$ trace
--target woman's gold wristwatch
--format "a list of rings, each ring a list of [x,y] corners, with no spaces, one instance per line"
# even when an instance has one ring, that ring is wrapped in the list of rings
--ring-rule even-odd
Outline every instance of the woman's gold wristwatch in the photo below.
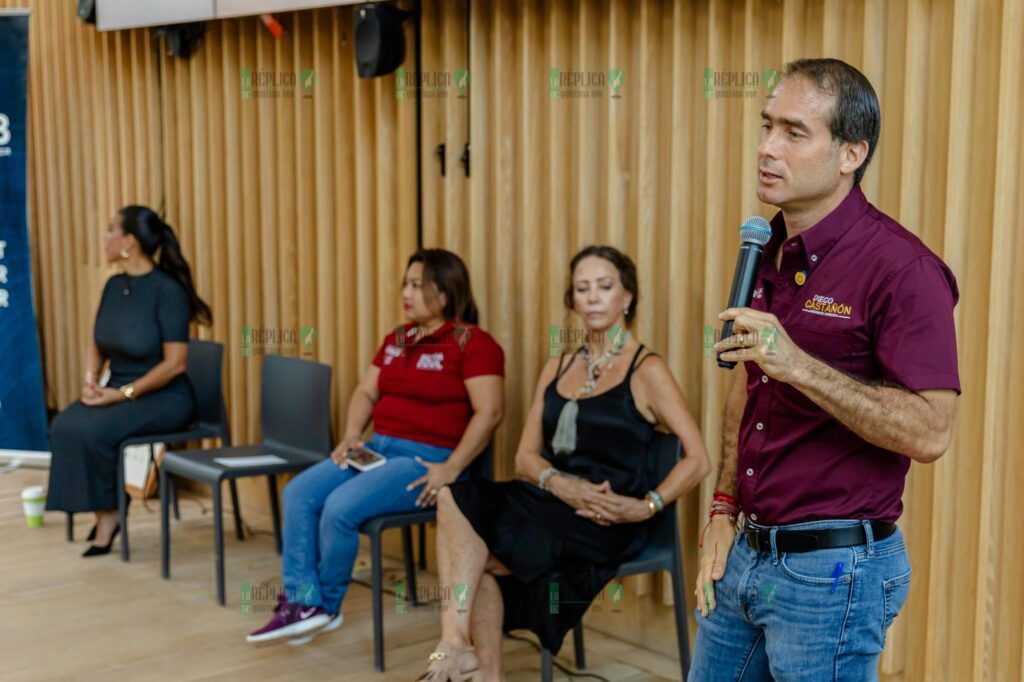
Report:
[[[121,387],[120,391],[127,400],[135,400],[135,388],[133,384],[128,384]]]

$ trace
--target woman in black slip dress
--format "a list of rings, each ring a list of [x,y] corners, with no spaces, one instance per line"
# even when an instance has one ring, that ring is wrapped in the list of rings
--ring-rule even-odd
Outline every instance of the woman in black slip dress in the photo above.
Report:
[[[195,293],[190,270],[172,229],[152,210],[139,206],[125,206],[110,219],[103,241],[107,262],[118,263],[124,272],[110,278],[105,285],[87,352],[81,397],[56,417],[50,427],[51,461],[46,509],[70,512],[96,512],[97,522],[88,540],[97,541],[82,556],[107,554],[119,529],[117,519],[116,474],[120,442],[131,436],[179,431],[190,423],[195,409],[193,390],[185,374],[190,320],[211,324],[210,308]],[[109,362],[110,380],[104,387],[96,383],[105,362]]]
[[[637,273],[631,259],[609,246],[590,246],[573,257],[565,301],[584,321],[587,341],[578,352],[549,360],[541,373],[515,458],[517,480],[504,482],[477,481],[451,484],[438,495],[438,559],[440,584],[448,602],[442,609],[442,639],[429,659],[425,680],[503,679],[501,659],[502,632],[524,628],[533,631],[544,646],[557,654],[564,638],[622,564],[637,555],[648,540],[651,517],[695,486],[711,469],[698,428],[665,362],[626,333],[637,306]],[[679,435],[685,455],[664,480],[656,480],[646,454],[658,427]]]

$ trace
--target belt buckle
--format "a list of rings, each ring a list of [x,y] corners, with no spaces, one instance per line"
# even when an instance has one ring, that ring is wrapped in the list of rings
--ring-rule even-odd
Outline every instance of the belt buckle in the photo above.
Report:
[[[753,528],[748,525],[746,531],[746,538],[750,547],[758,552],[769,551],[762,548],[762,537],[759,528]],[[751,542],[751,538],[753,538],[753,542]],[[770,546],[770,540],[769,542],[769,548]]]

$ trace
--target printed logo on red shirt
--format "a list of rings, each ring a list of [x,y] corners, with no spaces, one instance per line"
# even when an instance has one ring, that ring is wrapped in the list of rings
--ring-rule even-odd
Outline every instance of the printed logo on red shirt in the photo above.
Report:
[[[392,344],[387,344],[384,350],[384,357],[382,361],[384,365],[390,365],[395,357],[400,357],[403,353],[402,349]]]
[[[820,295],[814,295],[812,299],[805,300],[802,310],[805,312],[823,316],[849,320],[852,313],[852,305],[841,303],[836,303],[832,297]]]
[[[435,371],[439,371],[443,370],[443,366],[444,352],[439,352],[437,353],[427,353],[420,355],[417,361],[416,368]]]

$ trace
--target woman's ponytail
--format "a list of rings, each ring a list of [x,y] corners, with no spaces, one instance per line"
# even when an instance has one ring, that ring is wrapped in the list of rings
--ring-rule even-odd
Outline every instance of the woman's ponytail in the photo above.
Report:
[[[144,206],[130,205],[120,209],[123,231],[135,237],[145,255],[154,261],[155,266],[170,276],[182,286],[188,296],[191,321],[207,326],[212,325],[212,313],[210,308],[198,295],[195,289],[190,267],[181,252],[180,245],[172,228],[150,209]]]
[[[207,304],[200,298],[195,290],[190,267],[181,252],[180,245],[172,228],[165,222],[161,221],[163,228],[160,248],[156,262],[157,266],[181,284],[189,297],[190,319],[209,327],[212,323],[212,312]]]

